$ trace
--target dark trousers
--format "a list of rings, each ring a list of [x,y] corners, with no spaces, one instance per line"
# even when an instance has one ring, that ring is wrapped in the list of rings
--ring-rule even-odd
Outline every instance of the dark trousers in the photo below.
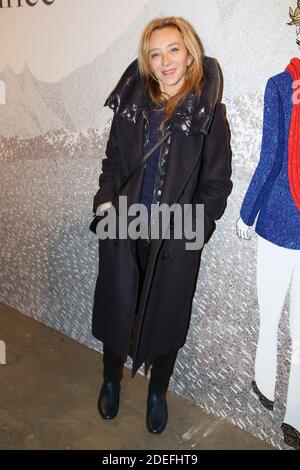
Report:
[[[152,363],[149,389],[166,391],[173,371],[178,351],[178,348],[163,355],[155,356]],[[104,379],[107,380],[120,380],[121,378],[123,364],[117,356],[104,344],[103,349]],[[142,288],[146,270],[150,247],[149,243],[140,237],[135,243],[139,272],[139,297]]]

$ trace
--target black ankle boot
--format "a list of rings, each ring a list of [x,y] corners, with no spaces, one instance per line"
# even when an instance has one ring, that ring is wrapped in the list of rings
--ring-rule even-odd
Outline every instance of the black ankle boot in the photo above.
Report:
[[[98,402],[98,409],[99,413],[103,419],[110,420],[116,417],[119,407],[120,382],[116,380],[112,381],[105,380],[101,388],[99,397]]]
[[[160,434],[166,427],[168,420],[168,412],[166,396],[169,384],[170,378],[172,374],[177,355],[179,349],[175,349],[168,352],[169,353],[154,357],[151,370],[151,374],[148,391],[146,423],[148,431],[154,434]]]
[[[104,344],[103,349],[103,381],[98,400],[98,409],[99,413],[103,419],[110,420],[116,417],[119,409],[120,383],[121,382],[123,365],[122,361]]]
[[[151,388],[149,387],[148,395],[147,400],[147,411],[146,422],[147,428],[150,433],[156,434],[160,434],[165,428],[167,424],[168,418],[168,413],[166,395],[166,390]]]

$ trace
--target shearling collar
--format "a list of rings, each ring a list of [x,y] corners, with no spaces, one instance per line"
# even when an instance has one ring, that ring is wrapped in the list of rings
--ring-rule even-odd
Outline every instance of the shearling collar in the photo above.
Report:
[[[193,91],[189,93],[182,104],[177,109],[171,119],[170,124],[175,132],[181,132],[188,136],[201,133],[207,134],[214,114],[214,109],[217,101],[221,99],[221,71],[218,63],[216,59],[204,56],[204,64],[203,91],[199,100]],[[148,107],[148,103],[146,91],[142,84],[138,69],[138,61],[136,58],[127,68],[119,80],[116,86],[105,101],[104,106],[109,106],[114,112],[120,114],[124,119],[128,119],[136,123],[140,113]]]

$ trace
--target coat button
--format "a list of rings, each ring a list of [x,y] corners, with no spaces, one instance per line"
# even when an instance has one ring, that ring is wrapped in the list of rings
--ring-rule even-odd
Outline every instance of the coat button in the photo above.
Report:
[[[166,252],[162,254],[162,259],[164,260],[168,260],[170,256],[168,252]]]

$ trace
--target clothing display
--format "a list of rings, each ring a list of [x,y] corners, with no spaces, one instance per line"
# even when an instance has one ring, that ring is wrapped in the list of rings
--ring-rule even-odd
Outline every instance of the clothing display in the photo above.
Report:
[[[300,391],[300,362],[299,358],[300,328],[300,250],[292,250],[280,247],[258,236],[257,271],[257,291],[260,315],[260,326],[255,365],[255,379],[259,389],[269,400],[274,401],[277,371],[277,344],[278,328],[287,292],[291,287],[290,296],[289,323],[292,342],[292,352],[286,408],[284,422],[300,430],[300,405],[299,401]],[[274,269],[275,262],[280,269]]]
[[[296,187],[291,191],[288,168],[293,166],[293,171],[299,167],[299,144],[295,150],[294,144],[298,143],[299,133],[291,133],[290,127],[293,109],[293,79],[289,71],[285,71],[270,78],[267,83],[264,96],[264,109],[263,132],[260,160],[243,201],[240,214],[242,219],[246,225],[252,226],[257,216],[256,231],[260,236],[282,247],[300,250],[300,212],[293,197]],[[293,59],[292,63],[299,67],[300,59]],[[289,160],[289,148],[293,153]],[[293,182],[298,178],[296,174],[292,178]],[[295,160],[295,154],[298,159],[297,168]]]
[[[290,288],[290,332],[292,343],[291,362],[284,425],[292,428],[295,436],[300,429],[300,366],[298,349],[300,341],[300,168],[300,108],[295,91],[299,88],[300,70],[300,60],[294,57],[283,72],[272,77],[267,82],[264,98],[264,108],[263,131],[260,159],[243,201],[240,213],[244,224],[252,226],[258,214],[256,229],[258,236],[257,263],[257,292],[260,315],[260,328],[255,363],[255,373],[254,390],[264,405],[268,404],[274,406],[277,371],[278,328],[287,294]]]

